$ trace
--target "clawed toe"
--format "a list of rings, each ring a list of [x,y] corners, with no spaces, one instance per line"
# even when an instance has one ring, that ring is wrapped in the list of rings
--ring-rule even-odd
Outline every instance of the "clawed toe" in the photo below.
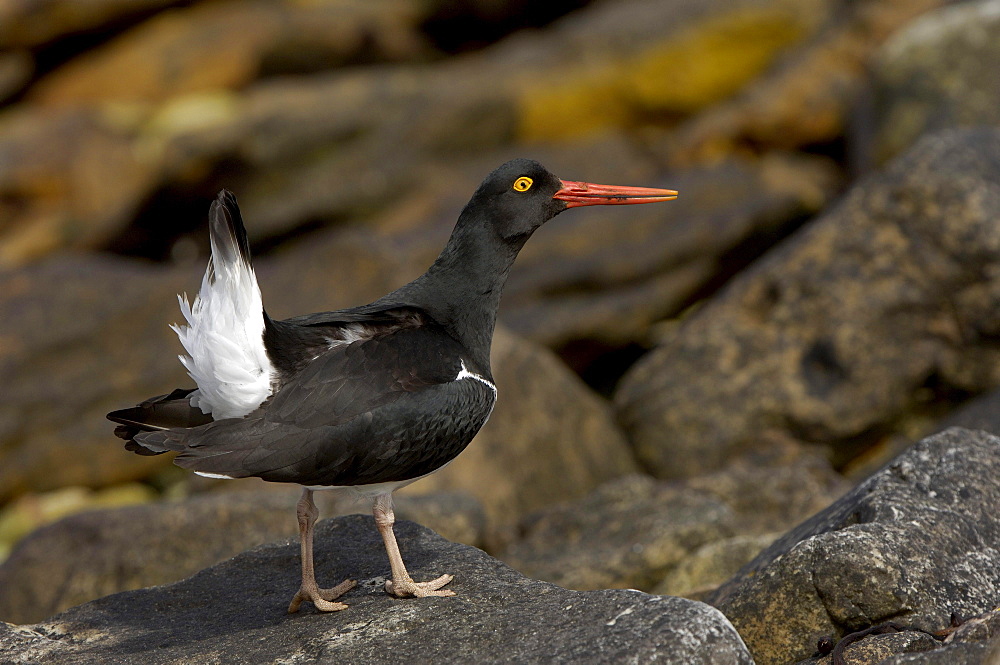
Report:
[[[348,605],[334,601],[346,592],[356,586],[356,580],[346,580],[335,587],[327,589],[301,587],[293,598],[288,608],[289,613],[297,612],[302,602],[307,601],[312,602],[317,609],[324,612],[331,612],[346,609]]]
[[[322,599],[326,601],[334,601],[342,595],[357,586],[357,581],[348,579],[341,583],[335,587],[327,589],[319,589],[319,594]]]
[[[440,589],[453,580],[453,575],[446,574],[427,582],[415,582],[411,580],[391,580],[386,582],[385,588],[388,593],[397,597],[447,597],[456,595],[454,591]]]

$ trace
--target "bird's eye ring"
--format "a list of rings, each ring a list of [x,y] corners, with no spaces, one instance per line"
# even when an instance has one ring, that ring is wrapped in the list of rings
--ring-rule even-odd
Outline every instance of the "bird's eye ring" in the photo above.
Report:
[[[513,188],[515,191],[522,192],[526,191],[532,187],[533,181],[530,177],[522,176],[517,179],[514,183]]]

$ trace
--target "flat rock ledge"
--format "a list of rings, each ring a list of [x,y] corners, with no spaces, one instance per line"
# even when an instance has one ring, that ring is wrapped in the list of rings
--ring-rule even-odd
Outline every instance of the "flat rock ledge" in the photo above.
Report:
[[[64,611],[38,624],[17,626],[0,622],[0,663],[74,664],[79,663],[145,664],[195,662],[224,664],[349,662],[360,663],[660,663],[694,665],[754,665],[739,635],[719,610],[695,601],[628,590],[573,591],[525,577],[476,548],[453,543],[412,522],[397,522],[397,535],[412,575],[419,580],[447,572],[456,575],[450,586],[458,595],[450,598],[394,599],[383,591],[389,564],[370,516],[353,515],[320,522],[316,534],[317,577],[328,586],[350,576],[360,584],[341,599],[350,606],[343,611],[323,615],[307,603],[297,615],[286,614],[287,604],[298,585],[299,555],[296,541],[259,546],[177,583],[111,595]]]

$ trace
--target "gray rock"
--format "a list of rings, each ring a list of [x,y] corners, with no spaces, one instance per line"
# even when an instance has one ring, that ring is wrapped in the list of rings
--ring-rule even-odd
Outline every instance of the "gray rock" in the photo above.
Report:
[[[844,665],[879,665],[895,654],[927,652],[936,649],[939,645],[938,641],[933,637],[925,633],[917,631],[902,631],[880,635],[872,635],[851,644],[845,648],[843,653]],[[831,665],[832,656],[828,655],[823,657],[806,659],[798,665]]]
[[[888,40],[874,59],[875,105],[877,127],[875,131],[875,158],[882,161],[904,151],[924,134],[951,128],[1000,124],[1000,79],[982,73],[1000,70],[1000,3],[996,0],[980,0],[961,3],[932,12],[915,20]]]
[[[751,145],[754,151],[772,149],[789,150],[841,140],[851,124],[859,99],[864,100],[868,81],[867,64],[887,38],[921,14],[946,4],[948,0],[914,0],[906,2],[891,0],[872,0],[864,3],[837,4],[815,35],[785,52],[777,62],[739,94],[700,113],[669,134],[659,150],[674,164],[690,164],[718,159],[720,155],[744,151]]]
[[[14,623],[35,622],[65,609],[115,592],[174,582],[251,547],[280,539],[297,538],[295,507],[301,488],[252,480],[238,482],[255,489],[214,493],[179,501],[169,501],[116,509],[96,510],[71,516],[37,530],[21,541],[0,567],[0,619]],[[456,492],[396,498],[396,517],[414,520],[449,535],[450,539],[475,545],[483,541],[486,520],[482,505],[472,497]],[[320,492],[316,499],[323,515],[370,514],[370,504],[342,501],[332,506],[330,493]]]
[[[759,664],[780,663],[812,656],[818,637],[842,635],[890,620],[931,632],[947,628],[952,612],[973,617],[993,608],[1000,593],[1000,518],[995,509],[1000,499],[996,478],[1000,470],[1000,437],[956,428],[923,440],[825,510],[791,530],[708,598],[733,621]]]
[[[343,0],[335,4],[279,1],[271,2],[197,2],[153,15],[90,48],[83,57],[73,58],[45,75],[27,93],[31,100],[48,106],[110,102],[161,102],[193,93],[241,88],[261,76],[321,71],[361,60],[372,61],[427,59],[433,52],[420,33],[419,24],[428,19],[436,3],[422,0],[388,0],[381,2]]]
[[[475,548],[452,544],[410,522],[396,523],[397,533],[412,574],[419,580],[444,571],[457,575],[451,586],[457,597],[401,600],[391,598],[382,590],[388,566],[381,541],[368,519],[356,516],[320,522],[316,533],[318,577],[323,581],[353,577],[360,585],[341,599],[350,606],[342,612],[286,614],[287,601],[298,584],[298,547],[292,543],[258,547],[179,583],[113,595],[70,610],[30,627],[0,626],[0,644],[12,662],[78,663],[82,662],[149,663],[204,662],[233,663],[282,662],[449,663],[657,662],[704,665],[753,664],[739,637],[719,611],[694,601],[621,590],[574,592],[525,578]]]
[[[0,105],[20,91],[27,83],[34,71],[35,65],[34,58],[26,51],[20,50],[6,51],[0,50]]]
[[[941,649],[913,654],[895,655],[881,661],[878,665],[997,665],[1000,661],[1000,642],[994,642],[990,644],[957,643]]]
[[[1000,390],[994,390],[983,394],[965,403],[959,408],[934,426],[937,431],[941,431],[950,427],[959,427],[984,430],[1000,436]]]
[[[738,536],[780,532],[827,505],[845,489],[844,481],[817,455],[792,446],[779,447],[770,454],[735,460],[729,467],[714,474],[682,481],[657,481],[647,476],[636,475],[609,482],[577,501],[566,502],[538,512],[522,523],[523,536],[501,555],[504,560],[526,574],[574,588],[634,587],[649,590],[678,574],[677,583],[682,584],[684,566],[711,544]],[[714,586],[729,577],[718,568],[703,570],[697,584]],[[752,557],[754,552],[736,564],[736,569]]]
[[[125,3],[118,0],[92,0],[83,4],[70,0],[54,0],[40,3],[5,3],[0,9],[0,47],[36,47],[72,34],[98,30],[104,25],[115,25],[140,18],[145,14],[173,5],[183,4],[183,0],[131,0]]]
[[[59,248],[92,249],[104,246],[126,226],[157,181],[156,165],[141,157],[133,142],[134,131],[112,115],[83,107],[37,108],[29,105],[15,105],[4,111],[0,131],[0,190],[6,193],[0,201],[0,215],[5,221],[0,231],[0,267],[9,268],[34,260]],[[8,57],[3,68],[8,69],[13,62]]]
[[[702,600],[713,592],[717,586],[734,575],[746,564],[777,539],[780,534],[772,533],[760,535],[741,535],[710,542],[700,547],[685,558],[658,583],[650,592],[656,594],[687,597]]]
[[[706,543],[731,536],[735,529],[733,513],[729,506],[705,492],[686,492],[682,487],[658,482],[647,476],[633,475],[605,484],[577,502],[560,504],[527,519],[522,527],[526,534],[503,554],[503,559],[526,574],[572,588],[593,589],[616,587],[650,588],[688,555]]]
[[[91,511],[71,516],[37,530],[18,543],[7,560],[0,564],[0,619],[17,624],[35,622],[67,608],[118,591],[176,581],[256,545],[296,535],[295,498],[276,494],[243,492],[201,497],[189,500]]]
[[[996,665],[1000,662],[1000,612],[994,611],[967,620],[950,634],[933,637],[923,632],[911,631],[867,636],[843,649],[846,665]],[[802,660],[798,665],[831,665],[832,659],[831,655]]]
[[[984,391],[1000,384],[1000,350],[994,341],[1000,328],[995,312],[1000,305],[1000,190],[995,186],[1000,177],[1000,129],[956,130],[926,138],[881,173],[860,183],[832,210],[800,230],[730,282],[726,289],[667,333],[656,349],[642,357],[621,380],[615,398],[620,417],[642,462],[659,477],[686,477],[720,466],[739,451],[754,447],[762,434],[773,430],[795,439],[830,444],[840,462],[857,454],[877,433],[881,437],[922,418],[936,398]]]

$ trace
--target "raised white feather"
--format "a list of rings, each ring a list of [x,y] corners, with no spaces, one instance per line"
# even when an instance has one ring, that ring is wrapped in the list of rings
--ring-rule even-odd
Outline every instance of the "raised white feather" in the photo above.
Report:
[[[221,251],[214,232],[211,238],[212,254],[198,295],[190,305],[186,295],[177,297],[187,325],[172,325],[187,353],[178,357],[199,388],[191,396],[191,404],[218,419],[244,416],[257,408],[272,392],[271,383],[274,370],[263,344],[264,321],[261,293],[252,267],[241,259],[234,237],[220,238],[231,245]]]

